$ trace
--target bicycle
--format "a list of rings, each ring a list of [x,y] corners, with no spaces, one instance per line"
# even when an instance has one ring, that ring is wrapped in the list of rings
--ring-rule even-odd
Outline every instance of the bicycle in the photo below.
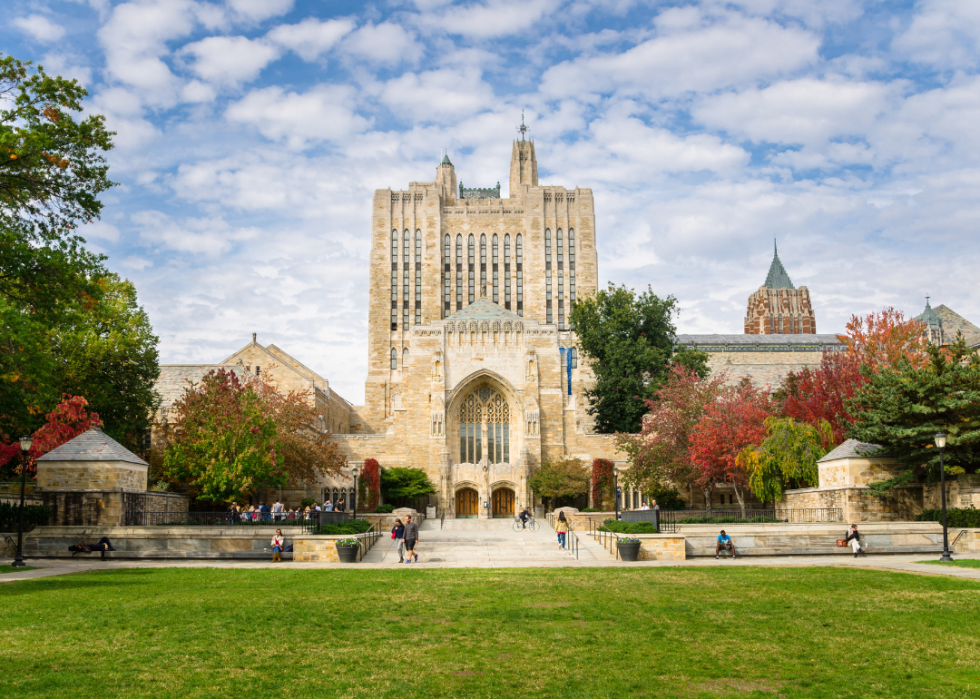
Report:
[[[539,531],[540,527],[539,523],[532,517],[527,520],[526,528],[519,517],[516,517],[513,525],[514,531],[519,532],[528,529],[533,532]]]

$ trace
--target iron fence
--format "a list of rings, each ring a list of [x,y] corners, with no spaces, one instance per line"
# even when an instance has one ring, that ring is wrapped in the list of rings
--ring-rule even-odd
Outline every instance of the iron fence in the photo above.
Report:
[[[304,519],[301,514],[289,519],[288,513],[276,513],[258,514],[253,518],[251,513],[209,512],[147,512],[134,512],[131,517],[127,513],[127,519],[131,526],[178,526],[182,525],[195,526],[300,526],[311,520]]]
[[[311,512],[309,517],[299,521],[306,533],[319,534],[324,526],[338,524],[354,520],[353,513],[333,510],[335,511],[329,511]]]
[[[763,509],[737,510],[713,510],[709,511],[685,510],[662,510],[658,512],[660,521],[660,531],[676,532],[677,525],[694,524],[741,524],[764,523],[843,523],[843,508],[796,508],[792,509]]]

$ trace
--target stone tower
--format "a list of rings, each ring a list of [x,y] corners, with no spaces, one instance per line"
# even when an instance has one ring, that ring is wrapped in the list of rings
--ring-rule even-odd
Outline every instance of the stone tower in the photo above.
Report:
[[[816,334],[815,318],[807,286],[795,288],[778,255],[774,242],[774,256],[765,283],[749,297],[744,325],[744,334]]]
[[[945,342],[945,335],[942,318],[931,308],[928,296],[924,312],[913,319],[922,322],[925,326],[923,336],[932,344],[936,346],[942,346]]]

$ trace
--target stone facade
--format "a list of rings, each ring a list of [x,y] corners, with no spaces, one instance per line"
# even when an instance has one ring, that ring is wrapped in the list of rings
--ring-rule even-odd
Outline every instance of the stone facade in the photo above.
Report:
[[[778,257],[778,251],[774,251],[774,257],[765,284],[749,297],[743,331],[747,334],[773,335],[794,334],[816,334],[815,317],[807,287],[795,288]]]
[[[513,142],[508,198],[500,198],[495,188],[469,189],[458,186],[454,167],[447,157],[437,166],[435,181],[410,183],[406,190],[378,189],[372,201],[368,370],[364,406],[354,406],[351,433],[334,437],[353,466],[374,457],[384,466],[413,466],[425,469],[439,490],[436,499],[440,513],[449,516],[508,516],[533,502],[527,482],[530,467],[545,460],[571,455],[589,462],[595,457],[616,458],[612,435],[594,435],[583,392],[593,375],[578,356],[567,315],[575,298],[596,292],[598,283],[594,204],[591,189],[539,185],[534,142],[523,140]]]

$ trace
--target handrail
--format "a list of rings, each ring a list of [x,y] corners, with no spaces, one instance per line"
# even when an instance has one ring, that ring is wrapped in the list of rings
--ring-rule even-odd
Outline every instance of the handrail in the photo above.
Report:
[[[968,532],[968,530],[966,529],[962,529],[950,543],[949,546],[952,550],[958,540],[962,535],[963,534]]]

